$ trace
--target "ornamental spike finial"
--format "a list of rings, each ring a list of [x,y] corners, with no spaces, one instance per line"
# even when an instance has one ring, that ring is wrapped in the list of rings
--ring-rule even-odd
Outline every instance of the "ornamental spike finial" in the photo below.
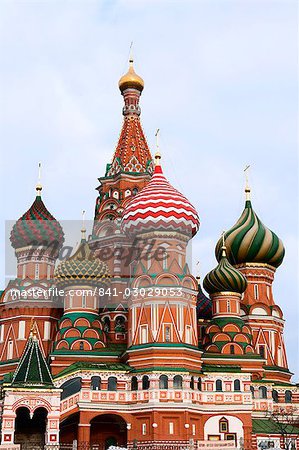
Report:
[[[42,187],[41,182],[41,162],[39,162],[38,165],[38,181],[36,186],[37,196],[41,196]]]
[[[159,142],[159,137],[160,129],[157,129],[156,134],[155,132],[156,142],[156,148],[157,150],[155,154],[155,166],[160,166],[161,154],[160,155]]]
[[[84,241],[86,241],[86,234],[85,219],[85,215],[86,211],[84,209],[82,212],[82,221],[81,238],[81,242]]]
[[[32,317],[31,322],[30,329],[30,333],[29,337],[32,338],[37,339],[37,325],[35,319],[34,321],[34,317]]]
[[[129,64],[132,65],[133,65],[134,60],[133,55],[133,41],[131,41],[129,52]]]
[[[226,253],[225,236],[225,231],[223,231],[222,234],[222,257],[226,257],[227,256]]]
[[[249,171],[250,165],[247,165],[244,170],[245,176],[245,187],[246,201],[250,201],[251,199],[251,190],[249,184],[248,169]]]

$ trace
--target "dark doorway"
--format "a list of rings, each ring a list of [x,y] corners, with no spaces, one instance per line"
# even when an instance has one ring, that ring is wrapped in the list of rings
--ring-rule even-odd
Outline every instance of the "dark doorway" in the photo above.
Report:
[[[30,417],[30,413],[27,407],[21,407],[16,410],[15,431],[15,444],[22,444],[22,448],[30,448],[39,445],[45,445],[45,438],[47,419],[47,410],[44,408],[39,408],[34,411],[32,418]]]
[[[111,445],[115,445],[123,447],[127,446],[127,424],[123,418],[115,414],[103,414],[105,415],[100,415],[91,420],[90,439],[91,445],[98,445],[102,448],[108,449]]]

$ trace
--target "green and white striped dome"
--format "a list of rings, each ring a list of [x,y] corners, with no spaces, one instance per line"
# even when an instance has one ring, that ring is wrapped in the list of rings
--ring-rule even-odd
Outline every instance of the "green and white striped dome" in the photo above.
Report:
[[[247,189],[247,199],[245,204],[245,208],[241,216],[235,225],[224,234],[227,251],[227,257],[231,264],[236,265],[247,263],[259,263],[268,264],[276,268],[282,263],[285,254],[285,250],[281,239],[273,232],[262,223],[254,211],[249,197],[249,189]],[[222,238],[217,243],[215,251],[218,262],[221,257]]]
[[[210,294],[214,294],[220,292],[232,292],[242,294],[245,290],[247,286],[247,282],[243,274],[231,265],[226,256],[225,247],[222,247],[221,252],[222,252],[220,261],[216,268],[209,272],[204,279],[203,284],[204,289]]]

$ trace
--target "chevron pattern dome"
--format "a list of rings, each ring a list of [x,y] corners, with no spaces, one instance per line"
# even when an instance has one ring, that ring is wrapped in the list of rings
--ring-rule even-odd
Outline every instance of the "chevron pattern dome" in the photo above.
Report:
[[[15,224],[12,229],[10,238],[13,248],[17,249],[31,245],[36,241],[38,246],[45,241],[48,246],[56,242],[57,242],[57,247],[61,247],[64,241],[64,234],[61,226],[57,220],[50,213],[43,202],[40,195],[37,195],[29,210],[22,215]]]
[[[132,200],[124,210],[122,224],[124,231],[130,234],[136,234],[146,232],[153,230],[158,231],[178,231],[190,237],[197,233],[199,226],[199,218],[195,209],[186,197],[185,197],[168,182],[164,175],[160,165],[156,164],[154,173],[148,185],[137,195]]]
[[[222,247],[222,254],[221,259],[217,267],[207,274],[203,282],[204,289],[210,294],[214,294],[220,292],[232,292],[242,294],[245,290],[247,286],[247,282],[246,279],[241,272],[234,268],[229,262],[226,256],[225,247]]]
[[[61,262],[57,267],[55,271],[55,277],[58,282],[64,284],[70,281],[75,282],[79,280],[92,281],[100,282],[108,285],[110,276],[108,266],[99,259],[94,257],[86,241],[82,241],[76,253],[68,259]]]
[[[282,241],[278,238],[276,234],[266,227],[260,220],[254,211],[252,207],[251,201],[247,199],[243,213],[235,225],[225,233],[225,241],[227,249],[227,256],[231,264],[236,265],[244,263],[261,263],[268,264],[274,267],[278,267],[282,262],[285,254],[285,250]],[[215,251],[218,262],[221,256],[221,250],[222,240],[220,239],[217,244]]]

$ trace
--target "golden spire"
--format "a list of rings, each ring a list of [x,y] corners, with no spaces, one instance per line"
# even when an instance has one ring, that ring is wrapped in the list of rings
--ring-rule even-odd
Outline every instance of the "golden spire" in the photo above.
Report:
[[[249,184],[248,169],[249,171],[250,165],[247,165],[244,170],[245,176],[245,189],[246,201],[250,201],[251,199],[251,190]]]
[[[82,212],[82,221],[81,238],[81,242],[86,240],[86,234],[85,219],[85,215],[86,211],[84,209]]]
[[[38,165],[38,181],[36,187],[37,196],[41,196],[42,187],[41,182],[41,162],[39,162]]]
[[[132,42],[130,47],[129,66],[128,72],[120,78],[119,83],[119,88],[122,92],[125,90],[130,88],[139,90],[141,93],[144,87],[144,82],[142,78],[138,75],[136,73],[133,66],[134,61],[133,59],[132,48],[133,42]]]

